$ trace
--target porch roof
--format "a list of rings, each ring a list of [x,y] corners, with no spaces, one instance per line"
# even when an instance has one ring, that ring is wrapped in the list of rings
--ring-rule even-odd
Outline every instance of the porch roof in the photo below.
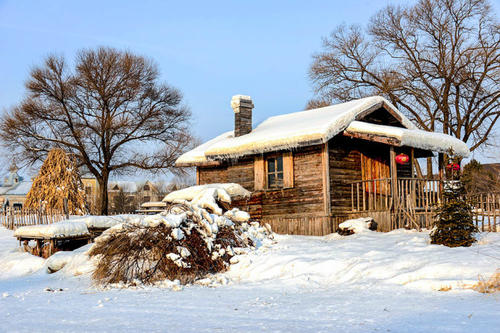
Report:
[[[470,152],[468,148],[464,142],[452,136],[440,133],[424,131],[417,129],[408,129],[390,126],[374,124],[361,121],[353,121],[344,131],[345,135],[351,136],[372,141],[381,142],[397,146],[406,146],[426,150],[446,153],[452,150],[454,154],[464,157],[468,156]]]

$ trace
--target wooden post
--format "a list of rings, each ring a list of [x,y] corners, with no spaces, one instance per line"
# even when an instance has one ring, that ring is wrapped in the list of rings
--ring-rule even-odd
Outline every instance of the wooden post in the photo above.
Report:
[[[414,178],[415,172],[414,172],[416,167],[415,166],[414,149],[415,148],[411,148],[410,152],[410,156],[411,172],[411,178]]]
[[[68,198],[64,198],[63,201],[64,215],[65,213],[66,219],[69,219],[69,215],[68,202]]]
[[[390,146],[390,165],[391,185],[391,190],[393,205],[394,208],[398,206],[397,204],[398,200],[397,181],[397,168],[395,158],[396,156],[395,151],[393,146]]]
[[[323,145],[322,154],[322,174],[323,192],[323,196],[324,216],[330,216],[331,212],[331,206],[330,183],[330,176],[329,169],[330,171],[329,160],[329,156],[328,141]]]
[[[444,170],[444,155],[443,153],[439,153],[438,158],[438,162],[439,178],[440,180],[444,180],[444,175],[445,177]]]
[[[199,167],[194,168],[196,169],[196,185],[201,185],[200,182],[200,174]]]
[[[439,194],[438,194],[440,202],[441,202],[442,198],[442,195],[444,191],[443,184],[444,186],[443,182],[445,178],[444,167],[444,155],[443,153],[439,153],[438,157],[438,161],[439,185]]]

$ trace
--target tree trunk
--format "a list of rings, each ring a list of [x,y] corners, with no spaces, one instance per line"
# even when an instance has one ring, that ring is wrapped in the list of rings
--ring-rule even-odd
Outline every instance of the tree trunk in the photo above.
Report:
[[[103,171],[101,178],[98,179],[99,184],[100,194],[99,200],[100,200],[99,214],[102,215],[108,215],[108,200],[109,202],[107,186],[108,185],[109,175]]]

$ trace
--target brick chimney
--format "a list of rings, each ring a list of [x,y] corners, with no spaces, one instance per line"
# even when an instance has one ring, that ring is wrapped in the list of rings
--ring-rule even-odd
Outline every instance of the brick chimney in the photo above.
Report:
[[[250,96],[240,95],[234,95],[231,100],[231,106],[235,114],[235,119],[234,136],[236,137],[250,133],[252,129],[252,109],[255,107]]]

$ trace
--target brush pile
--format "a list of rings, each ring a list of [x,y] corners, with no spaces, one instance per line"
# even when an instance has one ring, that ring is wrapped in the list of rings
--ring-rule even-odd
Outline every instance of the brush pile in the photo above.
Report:
[[[178,280],[183,284],[192,283],[209,275],[227,270],[234,255],[245,253],[250,248],[260,246],[261,242],[272,238],[272,233],[269,227],[263,227],[257,222],[250,222],[249,214],[236,208],[228,210],[213,205],[220,202],[220,198],[230,198],[229,194],[222,189],[207,189],[206,193],[198,195],[195,203],[177,197],[167,204],[166,211],[158,215],[146,216],[141,219],[117,225],[107,230],[96,240],[88,255],[98,258],[93,277],[99,284],[105,285],[115,283],[135,284],[133,283],[150,284],[165,280]],[[205,196],[205,201],[200,199]]]

